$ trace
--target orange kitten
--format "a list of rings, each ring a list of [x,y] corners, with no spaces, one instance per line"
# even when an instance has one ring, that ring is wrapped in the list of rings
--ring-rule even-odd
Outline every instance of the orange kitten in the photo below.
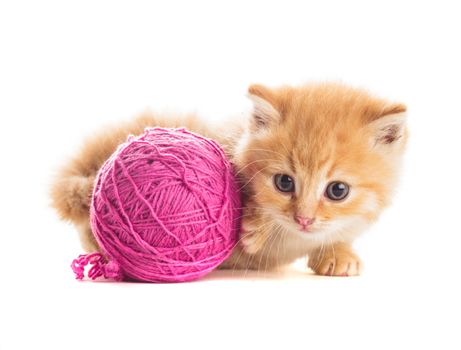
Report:
[[[319,274],[334,275],[358,275],[361,268],[360,260],[352,251],[351,244],[355,237],[377,218],[382,209],[388,204],[395,184],[401,157],[407,136],[405,125],[405,106],[388,102],[370,96],[366,92],[335,84],[320,84],[296,88],[286,87],[271,89],[256,85],[250,87],[249,92],[255,106],[251,123],[239,141],[234,161],[245,182],[246,195],[243,225],[242,243],[225,265],[243,268],[267,269],[288,263],[300,257],[309,255],[309,267]]]
[[[350,246],[355,238],[375,220],[385,206],[389,204],[396,182],[399,165],[406,141],[405,106],[388,102],[371,96],[365,92],[338,84],[318,84],[299,87],[285,87],[273,89],[255,84],[249,88],[249,96],[254,104],[254,111],[243,128],[238,122],[218,129],[208,127],[191,116],[183,119],[162,118],[146,115],[129,124],[97,136],[85,146],[84,150],[63,169],[52,190],[53,203],[63,218],[73,221],[79,228],[83,243],[87,250],[97,249],[88,222],[88,204],[94,177],[101,164],[126,137],[130,133],[140,133],[145,126],[157,125],[174,127],[181,125],[219,141],[224,147],[236,166],[241,182],[244,208],[241,239],[233,254],[221,267],[228,268],[271,269],[291,262],[300,257],[309,256],[309,265],[317,274],[332,275],[358,275],[362,265]]]

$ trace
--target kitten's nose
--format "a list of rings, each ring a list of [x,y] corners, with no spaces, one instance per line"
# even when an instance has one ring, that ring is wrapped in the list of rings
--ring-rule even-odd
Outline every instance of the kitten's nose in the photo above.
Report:
[[[298,215],[297,216],[296,214],[295,219],[298,223],[304,227],[306,227],[312,224],[315,220],[315,218],[311,218]]]

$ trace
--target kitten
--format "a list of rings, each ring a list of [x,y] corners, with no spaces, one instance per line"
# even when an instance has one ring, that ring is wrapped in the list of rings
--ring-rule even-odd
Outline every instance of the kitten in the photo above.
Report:
[[[52,189],[53,204],[62,218],[71,220],[79,229],[84,248],[88,251],[98,250],[89,225],[89,203],[95,175],[102,164],[128,134],[139,134],[146,126],[185,127],[193,131],[215,139],[221,144],[235,165],[241,185],[243,200],[242,232],[240,240],[231,257],[220,266],[224,268],[249,269],[272,269],[292,262],[297,258],[309,256],[308,266],[318,274],[327,275],[350,276],[360,274],[362,264],[351,246],[354,239],[378,217],[383,208],[389,204],[397,179],[398,170],[407,138],[405,119],[406,106],[373,97],[363,91],[338,84],[314,84],[300,87],[284,87],[273,89],[258,85],[249,86],[249,96],[254,105],[253,111],[244,124],[236,122],[216,128],[208,126],[192,115],[182,118],[158,117],[147,113],[130,123],[106,131],[90,139],[79,154],[60,172]]]

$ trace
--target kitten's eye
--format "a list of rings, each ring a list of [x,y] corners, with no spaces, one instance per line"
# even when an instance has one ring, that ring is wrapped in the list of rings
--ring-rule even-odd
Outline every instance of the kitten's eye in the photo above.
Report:
[[[274,183],[277,189],[282,192],[294,192],[295,185],[294,180],[294,179],[289,176],[285,174],[276,174],[274,177]]]
[[[338,201],[344,199],[348,195],[349,191],[349,186],[343,182],[339,182],[335,181],[328,184],[328,185],[325,192],[325,196],[331,200],[336,201]]]

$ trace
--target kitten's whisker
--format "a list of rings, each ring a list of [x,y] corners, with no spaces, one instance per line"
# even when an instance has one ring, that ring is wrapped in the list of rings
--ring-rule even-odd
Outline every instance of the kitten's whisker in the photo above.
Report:
[[[245,217],[253,216],[255,214],[253,213],[245,213],[247,214],[239,215],[241,216],[235,218],[234,221],[236,221]]]
[[[257,192],[258,193],[251,194],[251,197],[255,197],[255,198],[261,194],[259,193],[262,193],[265,189],[266,188],[262,188],[261,191]]]
[[[235,271],[238,264],[239,259],[243,252],[243,249],[239,248],[241,249],[238,256],[231,266],[230,268]],[[232,248],[234,250],[238,245],[239,247],[239,243],[243,240],[244,236],[240,231],[239,236],[239,238]]]
[[[273,239],[273,231],[272,229],[274,225],[270,225],[270,230],[267,232],[269,236],[266,240],[265,244],[262,251],[261,252],[260,256],[257,271],[258,271],[257,275],[259,279],[259,275],[260,277],[261,263],[264,256],[265,259],[265,253],[266,249],[268,249],[270,243]]]
[[[280,246],[282,245],[282,241],[285,242],[285,237],[287,236],[283,234],[280,234],[281,238],[277,247],[277,255],[276,253],[277,261],[277,266],[280,266]],[[283,230],[282,226],[280,224],[279,226],[279,231],[282,232]]]
[[[328,237],[333,253],[333,265],[331,273],[332,276],[336,267],[336,258],[335,253],[334,244],[329,236]]]
[[[316,270],[319,267],[324,257],[325,249],[325,242],[322,238],[320,250],[318,252],[316,256],[317,262],[316,260],[316,264],[312,267]]]
[[[276,267],[278,268],[280,265],[280,247],[286,236],[286,234],[284,234],[284,230],[282,226],[283,225],[278,224],[277,237],[278,241],[277,242],[277,252],[275,255],[277,264]]]
[[[315,256],[316,262],[313,266],[312,264],[312,270],[313,270],[317,269],[319,261],[320,261],[320,254],[322,250],[323,246],[323,240],[320,247],[320,249],[313,251],[316,252]],[[312,258],[314,258],[314,254],[312,254]]]
[[[274,229],[274,224],[272,221],[268,221],[269,225],[267,226],[266,227],[263,233],[264,234],[267,236],[268,236],[265,240],[264,245],[259,253],[260,254],[258,266],[257,270],[258,272],[258,279],[261,268],[261,262],[264,256],[264,254],[269,244],[273,237],[272,238],[273,227]]]
[[[242,235],[242,232],[239,232],[239,238],[236,243],[235,242],[232,248],[233,249],[235,249],[237,247],[244,237],[244,235]],[[272,224],[269,222],[267,223],[263,224],[265,225],[260,226],[260,228],[265,226],[266,225]],[[234,264],[234,268],[236,266],[235,262]],[[242,217],[246,216],[244,215],[240,216]],[[250,215],[249,213],[248,215]]]
[[[249,151],[255,151],[270,152],[276,154],[280,156],[284,159],[286,158],[286,156],[279,152],[267,149],[259,148],[247,148],[243,150],[242,150],[239,152],[233,152],[234,156],[236,154],[240,154]],[[284,146],[285,148],[286,151],[286,146]]]
[[[319,264],[316,266],[318,267],[320,266],[323,261],[323,260],[325,257],[328,247],[327,242],[326,244],[325,240],[322,240],[322,255],[320,260],[319,258]]]
[[[265,270],[267,273],[268,269],[268,258],[271,255],[270,253],[271,253],[274,243],[279,239],[281,232],[280,225],[276,224],[278,225],[274,226],[274,230],[277,229],[275,232],[273,241],[272,242],[271,246],[268,253],[268,257],[267,257],[266,258]],[[280,240],[277,244],[278,248],[280,245]]]
[[[272,224],[274,223],[270,221],[263,225],[264,229],[265,230],[261,230],[260,234],[264,234],[269,235],[269,237],[265,239],[264,245],[262,248],[262,250],[253,255],[250,261],[252,265],[254,258],[256,258],[257,254],[260,254],[260,258],[258,266],[258,276],[259,278],[259,274],[260,264],[261,260],[264,254],[264,252],[267,246],[268,240],[269,239],[271,238],[270,235],[272,231],[271,230],[274,224]],[[245,274],[245,278],[248,272],[248,268]]]
[[[267,161],[271,161],[275,162],[278,160],[270,159],[259,159],[254,161],[253,161],[247,164],[246,165],[239,169],[239,171],[234,174],[236,176],[242,173],[243,170],[253,164],[258,162]]]
[[[259,170],[254,174],[253,175],[245,184],[238,189],[238,191],[240,191],[250,183],[259,173],[266,169],[270,167],[271,166],[266,166]]]
[[[267,209],[267,207],[251,206],[243,206],[239,207],[234,208],[236,209]]]
[[[238,263],[243,255],[243,254],[248,255],[250,254],[245,253],[243,248],[240,248],[240,251],[235,261],[232,266],[232,270],[233,268],[235,270],[238,265]],[[272,224],[271,222],[267,222],[258,228],[258,230],[261,230],[267,226]],[[233,249],[241,242],[244,237],[245,236],[241,234],[239,239],[234,246]],[[248,262],[247,264],[247,270],[248,268]]]

